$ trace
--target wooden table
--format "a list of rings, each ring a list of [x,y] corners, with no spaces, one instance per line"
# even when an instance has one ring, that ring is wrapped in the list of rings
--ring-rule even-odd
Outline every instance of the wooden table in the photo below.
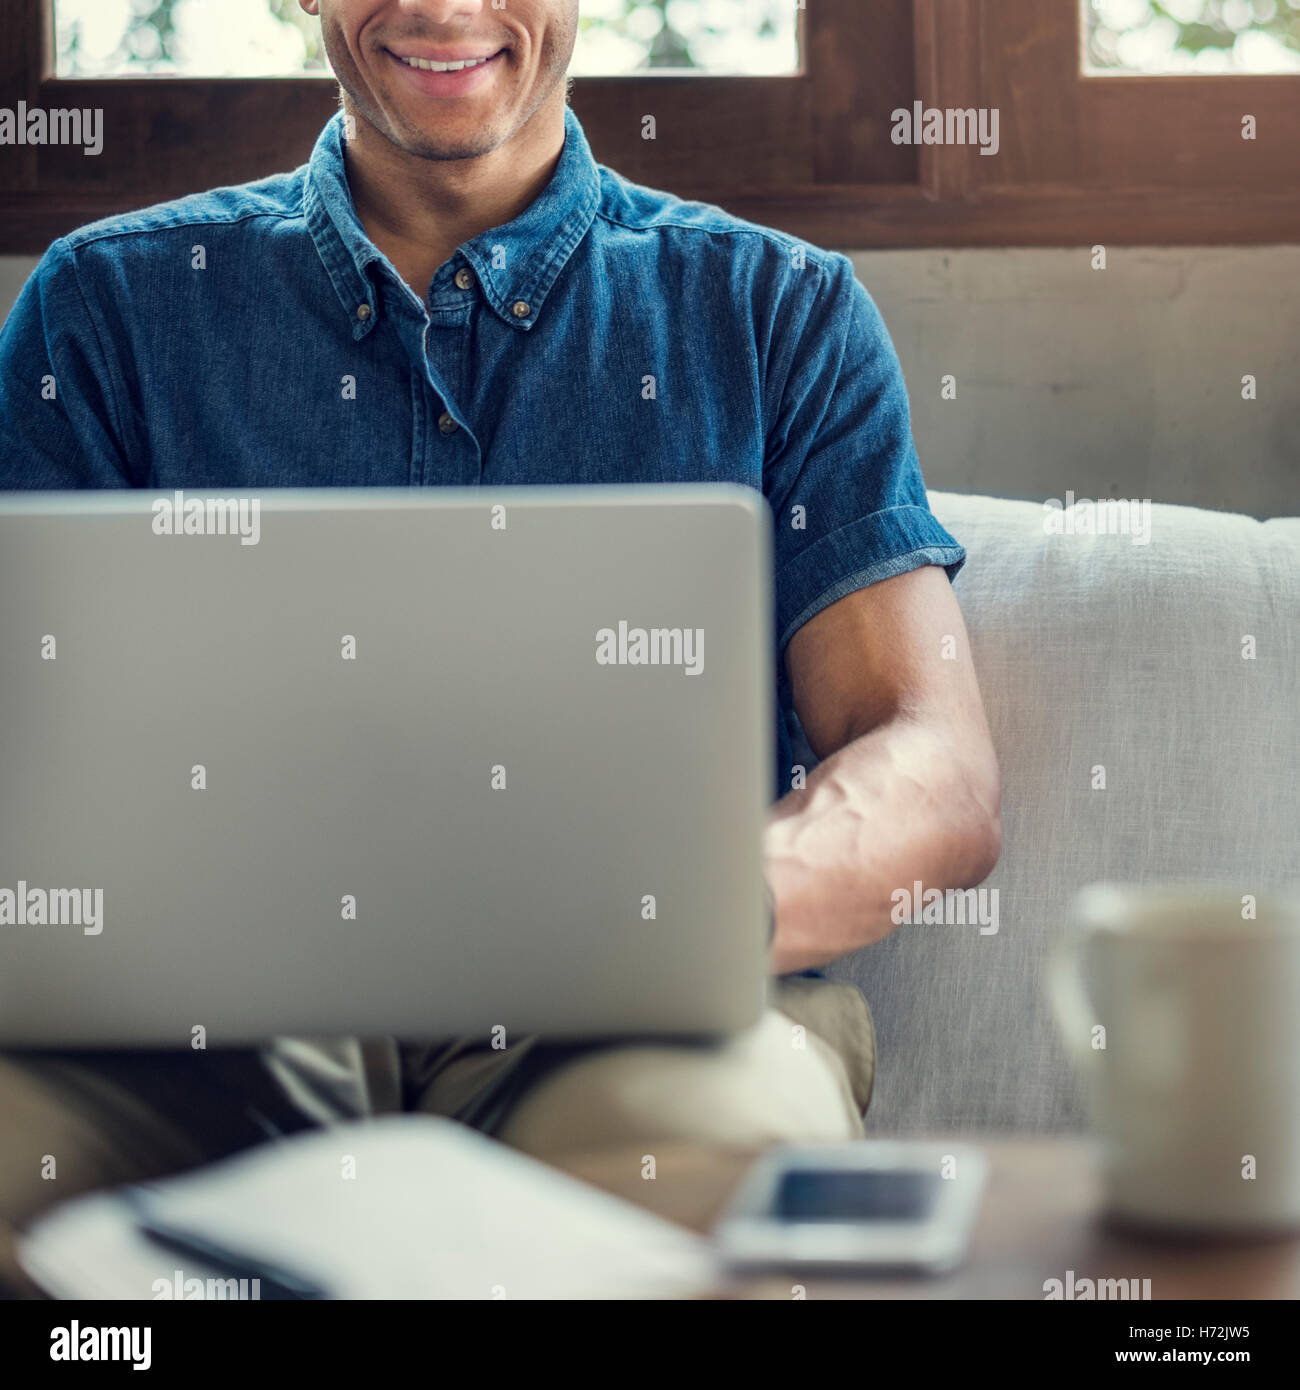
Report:
[[[1076,1279],[1151,1279],[1151,1299],[1300,1299],[1300,1236],[1257,1240],[1189,1241],[1120,1229],[1107,1221],[1102,1210],[1099,1170],[1093,1145],[1083,1139],[1025,1139],[961,1140],[981,1148],[990,1159],[990,1176],[968,1263],[953,1274],[936,1278],[817,1279],[765,1278],[743,1280],[718,1291],[723,1297],[791,1299],[793,1282],[806,1285],[808,1298],[853,1299],[1044,1299],[1045,1280]],[[654,1180],[642,1177],[644,1150],[602,1152],[553,1160],[563,1170],[700,1232],[708,1231],[755,1153],[743,1150],[706,1150],[682,1146],[656,1151]]]

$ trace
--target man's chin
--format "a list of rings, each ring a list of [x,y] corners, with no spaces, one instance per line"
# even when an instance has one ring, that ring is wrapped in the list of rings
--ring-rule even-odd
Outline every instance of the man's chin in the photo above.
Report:
[[[491,152],[498,144],[493,131],[480,126],[460,134],[443,128],[436,130],[404,130],[400,143],[405,152],[415,157],[433,161],[456,161],[476,158]]]

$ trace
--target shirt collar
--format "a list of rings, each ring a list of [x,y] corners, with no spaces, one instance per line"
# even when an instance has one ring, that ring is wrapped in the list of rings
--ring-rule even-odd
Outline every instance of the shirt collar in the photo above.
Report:
[[[550,289],[594,219],[600,198],[600,171],[577,116],[565,106],[565,142],[556,169],[542,193],[518,217],[463,244],[452,259],[461,258],[473,268],[487,302],[506,324],[525,332],[536,322]],[[343,116],[340,112],[325,125],[309,161],[304,191],[304,217],[318,252],[358,340],[372,330],[379,314],[379,295],[368,270],[375,264],[395,279],[397,271],[367,236],[358,218],[346,178],[343,150]]]

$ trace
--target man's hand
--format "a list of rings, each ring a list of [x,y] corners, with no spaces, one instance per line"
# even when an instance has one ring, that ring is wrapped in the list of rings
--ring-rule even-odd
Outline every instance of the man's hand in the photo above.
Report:
[[[929,565],[855,592],[822,611],[795,634],[785,653],[797,713],[819,764],[803,789],[790,792],[775,806],[765,834],[766,871],[775,902],[776,930],[771,953],[771,968],[777,975],[820,965],[884,937],[891,929],[891,893],[916,882],[937,889],[974,887],[990,873],[1000,854],[1000,780],[961,613],[942,568]]]

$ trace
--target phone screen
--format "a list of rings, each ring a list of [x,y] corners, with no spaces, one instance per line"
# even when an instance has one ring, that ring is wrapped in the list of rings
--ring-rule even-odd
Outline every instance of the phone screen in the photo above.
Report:
[[[776,1220],[791,1223],[822,1222],[924,1222],[932,1215],[941,1180],[936,1174],[914,1171],[827,1172],[794,1170],[783,1175],[777,1190],[773,1214]]]

